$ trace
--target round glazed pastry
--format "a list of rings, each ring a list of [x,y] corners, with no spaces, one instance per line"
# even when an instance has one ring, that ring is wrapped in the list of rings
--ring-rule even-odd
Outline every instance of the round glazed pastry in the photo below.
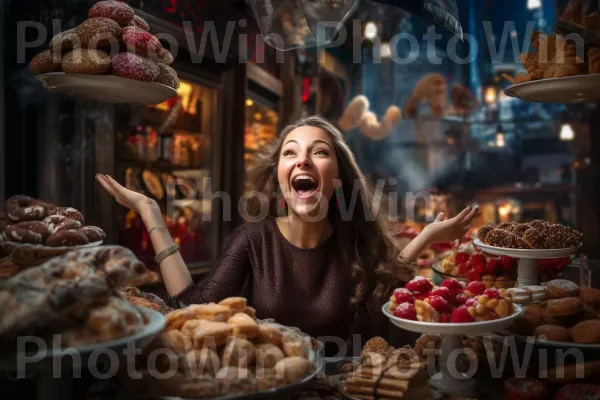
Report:
[[[156,56],[159,50],[162,46],[159,40],[155,36],[141,28],[128,26],[123,29],[122,35],[122,39],[129,51],[138,54]]]
[[[523,233],[523,240],[528,244],[530,248],[535,249],[542,249],[546,247],[545,242],[545,238],[540,232],[535,229],[529,229]]]
[[[249,369],[232,366],[226,366],[219,370],[215,376],[217,380],[221,393],[250,393],[255,390],[256,382],[254,375]]]
[[[157,83],[163,84],[176,90],[180,87],[180,82],[177,74],[175,70],[167,65],[163,64],[157,64],[160,71],[158,77],[154,81]]]
[[[53,50],[45,50],[38,54],[30,61],[29,65],[29,69],[32,74],[36,75],[53,72],[59,72],[61,68],[61,60],[62,56],[59,51],[55,53]]]
[[[95,49],[109,46],[112,48],[119,48],[119,39],[122,33],[122,29],[116,21],[110,19],[100,17],[98,18],[91,18],[85,21],[78,26],[75,31],[80,40],[83,47]]]
[[[480,227],[477,232],[477,236],[479,240],[483,243],[486,243],[486,237],[488,233],[495,229],[494,225],[488,224],[487,224]]]
[[[563,279],[556,279],[549,282],[546,287],[548,298],[554,299],[558,299],[568,297],[578,297],[580,289],[578,285],[573,282]]]
[[[71,219],[61,215],[51,215],[44,219],[42,222],[48,225],[51,229],[53,234],[60,231],[65,230],[77,229],[81,227],[81,223],[77,220]]]
[[[514,225],[511,232],[515,235],[521,238],[522,238],[524,233],[529,229],[530,229],[534,228],[530,225],[526,224],[519,224],[515,226]]]
[[[288,383],[292,383],[302,378],[308,374],[312,368],[312,363],[305,358],[301,357],[288,357],[278,362],[275,367],[276,376],[281,377]]]
[[[90,243],[94,243],[95,242],[105,240],[106,236],[105,232],[100,228],[95,226],[85,226],[76,230],[80,232],[84,233],[87,237]]]
[[[561,326],[553,325],[541,325],[536,328],[534,332],[534,336],[539,339],[544,338],[547,340],[553,341],[568,342],[570,339],[569,333],[567,329]]]
[[[126,26],[134,26],[144,30],[150,32],[150,27],[147,21],[145,20],[139,16],[135,15],[131,22]]]
[[[120,53],[113,57],[113,70],[116,75],[120,77],[142,81],[149,82],[153,81],[158,75],[160,70],[154,62],[132,53]]]
[[[498,247],[508,248],[511,246],[512,240],[514,236],[508,232],[501,229],[494,229],[487,234],[485,238],[486,239],[485,243],[491,246]]]
[[[223,365],[227,365],[246,368],[254,364],[256,357],[256,348],[251,342],[245,339],[237,337],[234,337],[229,340],[223,350],[222,357]]]
[[[157,50],[156,54],[149,54],[149,57],[158,64],[163,64],[170,65],[174,62],[174,58],[170,51],[164,48],[165,47],[161,47]]]
[[[79,37],[77,36],[75,28],[58,33],[53,38],[50,42],[50,47],[55,51],[63,51],[72,49],[80,47],[81,45]]]
[[[101,17],[108,18],[116,22],[122,26],[127,26],[134,18],[134,11],[129,5],[123,2],[110,0],[100,1],[91,7],[88,13],[88,17],[91,18]]]
[[[102,74],[108,71],[111,66],[111,60],[109,56],[102,51],[93,49],[83,49],[79,48],[68,53],[63,57],[62,64],[62,68],[64,72],[74,74]]]
[[[73,219],[80,222],[82,224],[80,225],[85,225],[85,221],[83,215],[77,210],[71,207],[58,207],[48,213],[49,216],[58,215],[63,216],[67,218]]]
[[[595,288],[580,288],[579,296],[582,300],[584,304],[589,306],[595,309],[600,308],[600,290]]]
[[[89,241],[86,236],[86,235],[80,232],[72,230],[64,230],[53,234],[47,239],[45,244],[50,247],[73,246],[84,245],[89,243]]]
[[[186,353],[187,366],[192,374],[195,376],[207,375],[214,376],[221,369],[221,362],[218,355],[214,350],[208,348],[204,348],[199,350],[194,349]]]
[[[519,236],[518,236],[511,232],[508,233],[512,236],[511,244],[510,247],[516,249],[530,249],[530,246]]]
[[[9,219],[14,222],[38,220],[44,219],[48,214],[47,205],[41,201],[25,195],[17,195],[9,198],[5,201],[5,209]]]
[[[271,344],[266,343],[256,344],[256,364],[258,368],[273,368],[280,361],[285,357],[283,353],[279,347]]]
[[[513,377],[506,380],[504,387],[504,397],[508,400],[545,400],[548,394],[548,388],[542,381],[532,378],[519,378]]]
[[[546,309],[546,313],[551,317],[562,317],[571,316],[580,313],[582,310],[582,301],[578,298],[572,297],[567,298],[550,300],[549,299]]]
[[[44,223],[39,221],[27,221],[23,222],[20,222],[16,224],[8,226],[3,233],[3,235],[7,240],[20,243],[41,244],[50,236],[52,232],[50,227]]]
[[[570,329],[570,333],[572,338],[574,342],[579,343],[600,343],[600,320],[587,320],[579,323]]]

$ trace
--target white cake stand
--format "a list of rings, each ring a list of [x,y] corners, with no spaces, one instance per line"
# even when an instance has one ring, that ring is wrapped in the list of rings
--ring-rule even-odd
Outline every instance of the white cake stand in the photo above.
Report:
[[[538,285],[537,266],[536,259],[546,259],[566,257],[575,254],[581,246],[562,249],[515,249],[490,246],[482,243],[479,239],[475,239],[473,243],[483,251],[493,255],[502,255],[519,259],[518,264],[518,286],[521,287],[533,285]]]
[[[467,323],[439,323],[414,321],[396,317],[388,310],[389,302],[383,306],[383,312],[396,327],[410,331],[420,333],[433,333],[441,335],[440,371],[430,377],[429,384],[441,392],[460,397],[474,397],[476,393],[476,380],[472,378],[459,373],[452,365],[456,365],[456,357],[463,351],[464,347],[462,335],[474,335],[493,332],[507,328],[522,311],[521,307],[515,304],[513,314],[508,317],[490,321]]]

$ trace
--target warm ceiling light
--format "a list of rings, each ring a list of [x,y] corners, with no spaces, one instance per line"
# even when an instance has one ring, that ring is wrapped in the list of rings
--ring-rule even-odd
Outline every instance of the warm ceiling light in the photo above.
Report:
[[[573,130],[570,124],[563,124],[560,131],[560,140],[567,141],[571,141],[573,140],[575,135]]]
[[[364,34],[365,37],[370,40],[374,39],[377,35],[378,31],[377,25],[373,22],[368,22],[365,27]]]
[[[391,48],[389,44],[390,43],[383,43],[380,48],[380,54],[381,58],[390,58],[391,56]]]
[[[541,5],[541,0],[528,0],[527,4],[527,8],[530,10],[537,9],[541,8],[542,4]]]
[[[485,91],[485,101],[487,104],[491,104],[496,103],[497,97],[497,93],[495,87],[489,86],[491,87],[487,87]]]
[[[246,104],[249,108],[250,107],[254,104],[253,100],[249,99],[246,100]]]
[[[496,134],[496,146],[499,147],[504,147],[505,145],[505,141],[504,134],[500,132]]]

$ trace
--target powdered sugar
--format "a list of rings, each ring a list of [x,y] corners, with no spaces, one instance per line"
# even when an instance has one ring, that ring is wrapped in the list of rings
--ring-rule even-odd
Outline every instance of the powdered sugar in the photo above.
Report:
[[[125,3],[111,0],[104,1],[101,1],[93,5],[88,12],[88,18],[102,17],[109,18],[124,26],[128,25],[134,19],[134,12],[130,6]]]
[[[162,46],[158,39],[150,33],[138,27],[127,27],[123,29],[122,38],[126,45],[131,51],[146,55],[148,54],[155,55]]]
[[[159,73],[159,68],[154,62],[132,53],[119,53],[113,59],[113,69],[116,75],[121,77],[126,78],[149,82],[155,80]]]

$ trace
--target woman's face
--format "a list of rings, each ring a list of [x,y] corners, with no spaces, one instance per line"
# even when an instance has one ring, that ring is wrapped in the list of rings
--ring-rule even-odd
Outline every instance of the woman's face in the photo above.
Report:
[[[293,130],[285,137],[280,154],[277,173],[279,185],[288,206],[288,210],[300,216],[307,216],[326,215],[328,202],[333,194],[335,187],[334,180],[338,178],[338,164],[333,142],[327,133],[319,127],[303,126]]]

